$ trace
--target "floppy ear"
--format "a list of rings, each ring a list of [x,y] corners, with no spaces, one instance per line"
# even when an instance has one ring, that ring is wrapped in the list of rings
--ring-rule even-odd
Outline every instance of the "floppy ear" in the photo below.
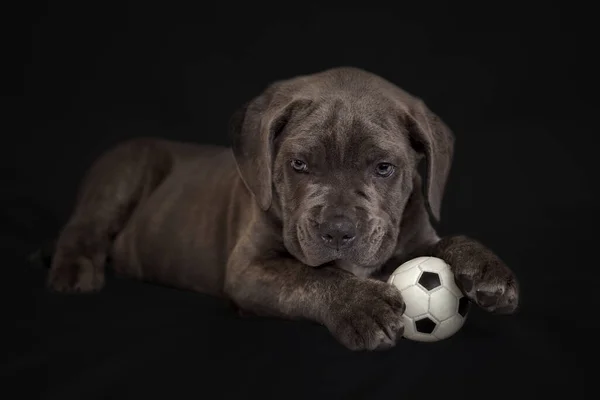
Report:
[[[235,113],[230,122],[230,129],[233,151],[239,174],[246,186],[253,195],[260,206],[265,211],[270,208],[272,200],[272,170],[274,157],[273,143],[275,138],[283,129],[290,118],[296,102],[293,98],[279,93],[276,85],[272,85],[265,92],[248,103]]]
[[[427,176],[425,190],[430,211],[436,220],[440,221],[442,200],[452,162],[454,150],[454,134],[438,116],[431,112],[421,99],[415,99],[407,110],[407,123],[411,140],[417,149],[426,156]]]

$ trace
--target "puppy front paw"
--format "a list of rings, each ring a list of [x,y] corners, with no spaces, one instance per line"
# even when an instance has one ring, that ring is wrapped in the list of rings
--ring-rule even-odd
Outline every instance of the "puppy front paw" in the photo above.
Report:
[[[325,324],[337,340],[351,350],[379,350],[393,347],[402,335],[404,330],[402,315],[405,309],[405,304],[399,291],[394,287],[384,282],[352,278],[344,282],[337,293],[332,293],[333,299],[327,310]]]
[[[506,271],[505,268],[498,268],[487,265],[482,268],[485,272],[478,272],[474,270],[470,270],[464,271],[457,276],[457,280],[466,296],[484,310],[500,314],[513,314],[517,309],[519,301],[519,293],[517,281],[511,271]]]
[[[502,260],[489,249],[477,242],[467,237],[460,236],[447,239],[442,257],[449,263],[453,270],[457,284],[470,300],[486,311],[501,314],[512,314],[517,310],[519,302],[519,287],[517,279],[513,271],[506,266]]]

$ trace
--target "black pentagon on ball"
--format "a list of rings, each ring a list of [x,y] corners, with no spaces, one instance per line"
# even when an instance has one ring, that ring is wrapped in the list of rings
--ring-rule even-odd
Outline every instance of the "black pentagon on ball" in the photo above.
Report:
[[[422,319],[415,321],[415,326],[417,331],[421,333],[430,334],[433,332],[437,324],[434,321],[427,317],[422,318]]]
[[[458,309],[458,313],[463,317],[467,315],[469,308],[470,304],[469,301],[467,297],[464,296],[459,299]]]
[[[419,284],[427,290],[430,291],[442,285],[438,274],[437,273],[427,272],[423,272],[420,277],[418,281]]]

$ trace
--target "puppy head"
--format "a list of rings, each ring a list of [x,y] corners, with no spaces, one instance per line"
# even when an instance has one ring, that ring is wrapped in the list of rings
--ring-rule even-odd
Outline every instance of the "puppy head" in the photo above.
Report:
[[[340,68],[274,83],[233,117],[233,150],[241,177],[263,210],[273,212],[282,220],[284,245],[293,256],[311,267],[332,263],[354,272],[378,267],[392,255],[397,243],[404,208],[411,195],[419,161],[424,156],[427,161],[426,198],[430,212],[439,220],[442,197],[452,159],[454,137],[450,131],[422,102],[376,75],[354,68]]]

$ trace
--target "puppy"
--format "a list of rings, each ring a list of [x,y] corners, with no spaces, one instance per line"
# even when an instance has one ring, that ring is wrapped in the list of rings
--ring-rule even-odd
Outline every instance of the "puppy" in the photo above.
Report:
[[[514,313],[518,304],[518,284],[513,272],[493,252],[475,240],[461,235],[439,238],[430,219],[439,220],[442,199],[453,156],[454,134],[424,103],[377,75],[355,68],[338,68],[274,83],[234,115],[231,126],[233,148],[218,147],[143,138],[125,142],[106,152],[93,164],[82,183],[74,211],[59,236],[48,279],[49,286],[59,292],[86,292],[99,290],[104,285],[104,267],[108,257],[118,274],[231,299],[239,308],[256,314],[311,320],[324,325],[344,345],[352,350],[390,348],[403,333],[402,316],[405,306],[399,291],[384,282],[392,271],[409,258],[426,255],[442,258],[450,265],[462,290],[470,300],[489,312]],[[419,173],[419,162],[425,162],[425,177]]]

